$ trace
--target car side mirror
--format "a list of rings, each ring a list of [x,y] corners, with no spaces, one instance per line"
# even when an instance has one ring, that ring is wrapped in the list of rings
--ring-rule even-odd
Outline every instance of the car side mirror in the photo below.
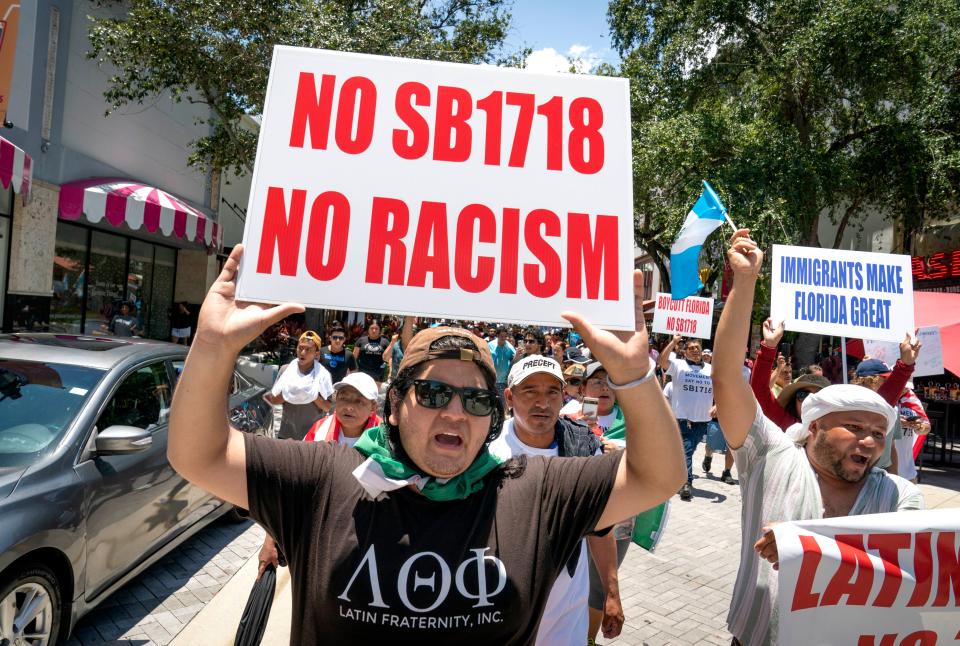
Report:
[[[119,455],[136,453],[149,449],[153,442],[153,438],[150,431],[133,426],[115,425],[98,432],[95,442],[96,450],[99,455]]]

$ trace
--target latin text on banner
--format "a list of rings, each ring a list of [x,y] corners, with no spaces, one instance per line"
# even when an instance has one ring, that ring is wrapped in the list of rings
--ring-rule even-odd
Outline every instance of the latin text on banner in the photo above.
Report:
[[[774,527],[779,558],[778,599],[779,621],[778,644],[804,646],[847,644],[854,646],[882,646],[954,644],[960,627],[960,516],[955,508],[822,519],[778,524]]]

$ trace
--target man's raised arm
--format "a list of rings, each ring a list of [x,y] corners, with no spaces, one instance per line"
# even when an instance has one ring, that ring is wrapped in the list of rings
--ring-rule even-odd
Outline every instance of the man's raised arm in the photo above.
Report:
[[[733,283],[718,324],[714,345],[714,357],[712,367],[713,392],[720,425],[728,445],[734,449],[742,446],[756,415],[757,403],[750,386],[742,377],[743,348],[747,347],[756,280],[763,260],[763,254],[749,236],[749,230],[743,229],[734,233],[727,255],[729,264],[734,274]]]
[[[615,484],[596,528],[603,529],[669,499],[687,481],[683,449],[676,420],[655,376],[654,365],[649,356],[649,346],[642,306],[642,274],[638,270],[634,275],[636,332],[611,332],[595,328],[580,315],[568,312],[562,314],[581,336],[596,360],[602,364],[617,392],[617,400],[624,414],[626,430],[626,448],[617,473]]]
[[[243,249],[237,244],[207,295],[201,308],[197,330],[175,392],[170,416],[167,455],[172,466],[187,480],[230,503],[247,509],[246,465],[244,441],[240,432],[230,427],[227,421],[228,403],[228,388],[237,356],[241,349],[270,325],[293,313],[303,311],[303,306],[289,303],[272,307],[235,301],[236,275]]]

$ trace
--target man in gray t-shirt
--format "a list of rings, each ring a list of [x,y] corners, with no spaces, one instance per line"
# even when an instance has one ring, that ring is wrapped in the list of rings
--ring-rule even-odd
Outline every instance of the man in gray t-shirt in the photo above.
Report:
[[[718,325],[712,376],[719,420],[728,445],[733,449],[743,498],[740,564],[727,622],[736,644],[772,644],[777,642],[777,547],[771,525],[778,522],[898,511],[923,508],[922,493],[911,483],[875,467],[882,454],[886,438],[898,414],[875,392],[857,385],[832,385],[804,399],[801,414],[802,431],[795,442],[764,416],[750,388],[740,375],[741,349],[746,345],[755,286],[763,255],[745,231],[735,233],[727,258],[734,274],[733,284]]]

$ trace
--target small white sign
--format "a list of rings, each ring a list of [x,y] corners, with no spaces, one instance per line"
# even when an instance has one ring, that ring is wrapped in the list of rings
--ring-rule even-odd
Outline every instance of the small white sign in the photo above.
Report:
[[[714,302],[713,298],[691,297],[675,301],[669,293],[657,293],[652,330],[657,333],[707,339],[711,338]]]
[[[899,342],[909,333],[915,332],[911,256],[816,248],[774,245],[772,257],[771,318],[784,321],[787,330],[853,338]]]
[[[940,332],[939,327],[935,326],[918,328],[917,336],[922,344],[920,352],[916,362],[912,377],[920,377],[944,374],[944,370]],[[894,342],[863,340],[865,356],[874,359],[879,359],[892,368],[900,356],[899,344]]]
[[[632,173],[629,86],[625,79],[585,75],[539,74],[516,69],[435,62],[278,46],[274,50],[247,213],[237,295],[244,300],[267,302],[296,301],[312,307],[567,326],[559,314],[566,309],[586,313],[598,327],[634,330]]]

